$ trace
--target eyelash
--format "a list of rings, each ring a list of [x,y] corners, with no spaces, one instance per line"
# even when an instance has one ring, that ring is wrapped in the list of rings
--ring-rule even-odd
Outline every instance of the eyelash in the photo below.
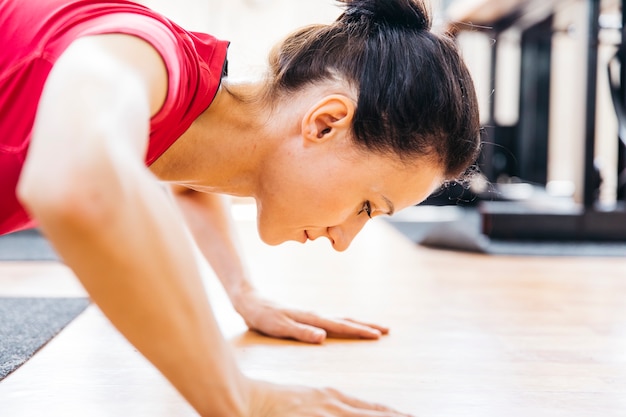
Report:
[[[372,218],[372,210],[370,201],[365,201],[361,209],[358,213],[359,214],[363,213],[364,211],[368,216],[370,218]]]

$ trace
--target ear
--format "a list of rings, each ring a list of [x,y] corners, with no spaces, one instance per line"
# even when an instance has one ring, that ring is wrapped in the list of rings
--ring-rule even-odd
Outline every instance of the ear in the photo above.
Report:
[[[355,110],[355,105],[353,101],[345,95],[336,94],[326,96],[309,108],[303,117],[302,121],[301,132],[304,139],[315,143],[321,143],[337,137],[350,131]]]

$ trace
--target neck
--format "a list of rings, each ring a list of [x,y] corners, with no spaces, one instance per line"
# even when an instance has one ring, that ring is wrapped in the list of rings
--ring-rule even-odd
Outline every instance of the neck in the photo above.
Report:
[[[261,87],[260,83],[230,85],[220,88],[211,106],[196,119],[193,124],[151,168],[160,179],[201,191],[215,192],[241,196],[254,196],[256,187],[257,175],[271,139],[267,134],[267,121],[268,113],[260,99]]]

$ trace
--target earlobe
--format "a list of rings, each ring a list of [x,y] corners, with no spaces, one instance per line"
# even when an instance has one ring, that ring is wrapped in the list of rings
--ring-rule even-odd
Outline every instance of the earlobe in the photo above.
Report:
[[[319,143],[330,139],[337,136],[339,132],[347,131],[351,128],[352,120],[354,114],[355,106],[352,100],[346,96],[338,94],[334,94],[325,97],[316,103],[307,111],[302,120],[302,134],[304,139]]]

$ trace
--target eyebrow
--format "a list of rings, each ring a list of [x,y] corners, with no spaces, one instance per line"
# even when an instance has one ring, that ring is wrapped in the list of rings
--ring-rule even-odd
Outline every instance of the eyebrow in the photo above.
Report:
[[[388,206],[388,210],[387,215],[391,216],[392,215],[394,214],[395,210],[394,204],[386,197],[383,195],[382,194],[382,198]]]

